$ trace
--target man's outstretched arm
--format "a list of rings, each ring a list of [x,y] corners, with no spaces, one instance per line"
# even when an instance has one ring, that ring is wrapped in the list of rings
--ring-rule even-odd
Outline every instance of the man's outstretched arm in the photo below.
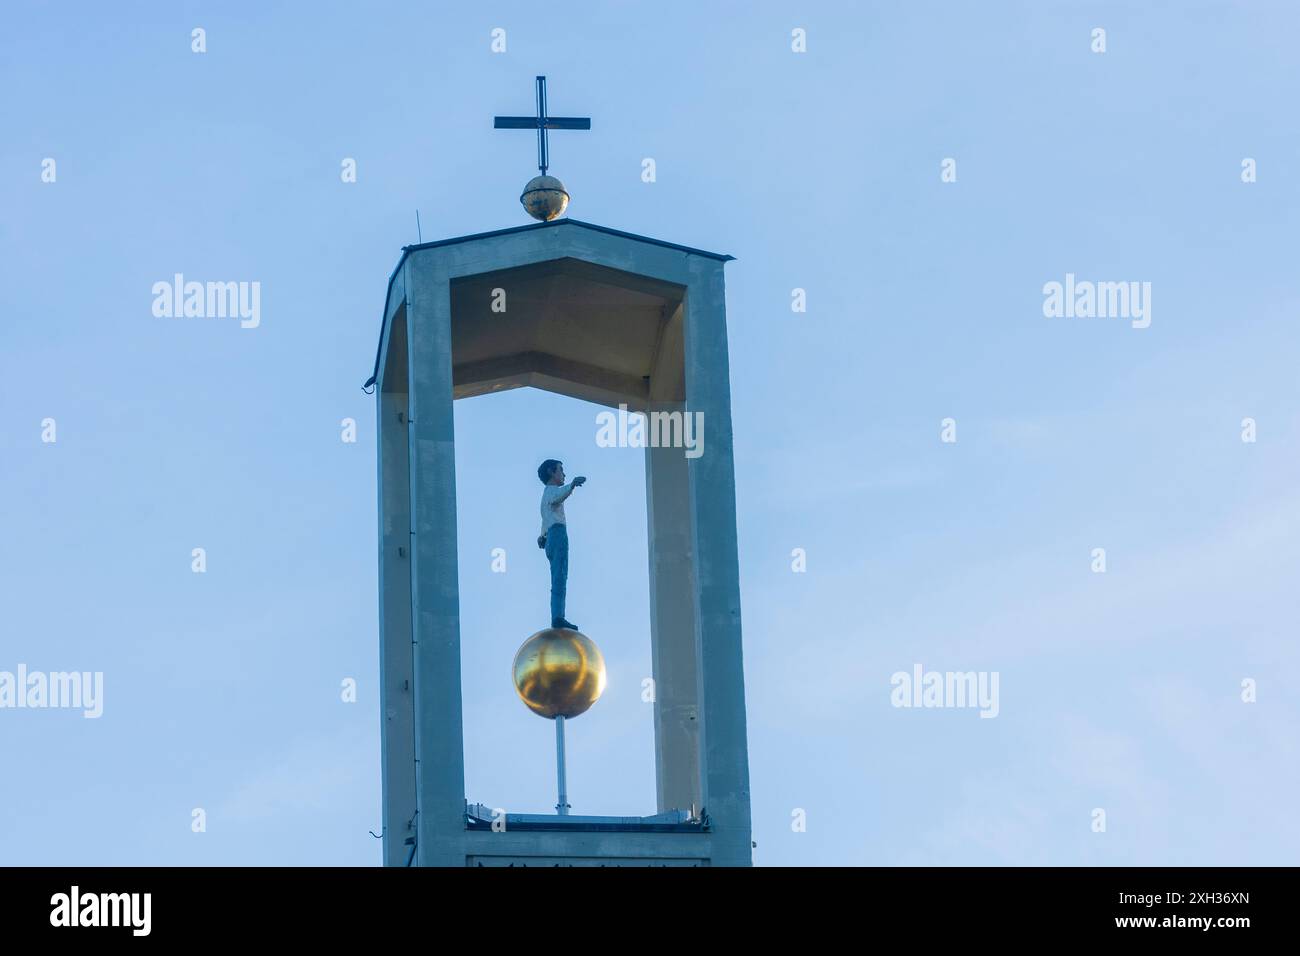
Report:
[[[583,476],[578,476],[566,485],[562,486],[563,490],[551,503],[551,507],[555,507],[564,502],[572,493],[575,488],[583,485],[587,479]]]

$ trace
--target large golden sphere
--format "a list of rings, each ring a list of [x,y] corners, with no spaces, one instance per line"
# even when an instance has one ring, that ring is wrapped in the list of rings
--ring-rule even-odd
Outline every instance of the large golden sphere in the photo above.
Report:
[[[602,694],[606,684],[606,671],[602,653],[591,639],[574,630],[549,628],[532,635],[520,648],[514,658],[513,675],[515,687],[521,699],[534,713],[547,718],[578,716],[588,710]]]
[[[521,203],[530,216],[541,221],[550,221],[562,215],[566,209],[570,198],[561,181],[549,175],[543,175],[532,178],[525,186],[520,198]]]

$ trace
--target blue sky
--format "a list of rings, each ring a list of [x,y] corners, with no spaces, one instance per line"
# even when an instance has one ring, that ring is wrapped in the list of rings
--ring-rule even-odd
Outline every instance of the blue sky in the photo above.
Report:
[[[535,170],[531,137],[490,128],[493,114],[531,112],[533,75],[547,73],[552,113],[593,117],[593,130],[551,136],[552,171],[570,187],[574,218],[736,256],[727,284],[756,864],[1277,864],[1297,862],[1300,700],[1295,584],[1300,567],[1300,346],[1296,251],[1300,11],[1288,3],[827,3],[319,4],[53,4],[16,0],[0,13],[0,253],[5,261],[0,349],[0,669],[103,671],[104,716],[92,721],[70,710],[0,710],[0,864],[378,864],[380,810],[374,403],[359,388],[371,371],[386,280],[420,213],[425,240],[523,224],[518,188]],[[637,450],[596,448],[593,405],[522,389],[457,404],[458,494],[468,798],[525,813],[554,806],[553,731],[513,697],[511,655],[545,615],[546,566],[535,546],[538,460],[554,455],[591,481],[570,504],[572,616],[602,645],[611,672],[607,697],[569,728],[569,793],[576,812],[653,813],[653,724],[639,684],[650,673],[643,466]],[[153,317],[151,286],[180,272],[193,279],[261,282],[261,326]],[[1000,714],[891,707],[890,675],[919,663],[929,670],[998,672]],[[1065,278],[1152,283],[1152,322],[1044,318],[1042,286]],[[208,572],[191,573],[192,548],[207,549]],[[343,158],[357,159],[358,182],[340,182]],[[360,425],[355,445],[339,440],[345,417]],[[206,29],[207,53],[191,53],[192,28]],[[494,27],[507,30],[507,53],[490,52]],[[507,549],[507,573],[491,573],[494,547]],[[194,807],[207,810],[207,833],[190,832]],[[791,289],[807,290],[807,312],[791,312]],[[791,52],[792,29],[807,30],[807,53]],[[346,677],[359,683],[355,705],[339,700]],[[1091,571],[1093,548],[1106,548],[1106,574]],[[1241,182],[1245,157],[1257,160],[1258,182]],[[44,418],[57,421],[57,443],[40,441]],[[939,441],[946,417],[957,420],[957,442]],[[792,549],[806,549],[807,572],[791,571]],[[957,160],[957,182],[939,180],[946,157]],[[641,181],[643,158],[656,159],[657,182]],[[1093,28],[1106,29],[1106,53],[1091,51]]]

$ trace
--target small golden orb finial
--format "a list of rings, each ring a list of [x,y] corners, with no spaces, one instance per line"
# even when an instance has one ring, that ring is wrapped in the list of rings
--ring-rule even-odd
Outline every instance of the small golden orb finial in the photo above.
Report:
[[[539,175],[527,183],[520,197],[521,203],[530,216],[541,221],[550,221],[562,215],[567,208],[570,198],[562,182],[553,176]]]

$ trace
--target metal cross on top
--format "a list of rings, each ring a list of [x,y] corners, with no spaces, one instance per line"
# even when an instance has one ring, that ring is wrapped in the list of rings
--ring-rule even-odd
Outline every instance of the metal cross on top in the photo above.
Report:
[[[547,115],[546,94],[546,76],[537,76],[536,83],[537,117],[501,116],[495,117],[494,129],[536,129],[538,133],[538,164],[542,175],[546,175],[549,164],[547,130],[554,129],[591,130],[591,118],[553,117]]]

